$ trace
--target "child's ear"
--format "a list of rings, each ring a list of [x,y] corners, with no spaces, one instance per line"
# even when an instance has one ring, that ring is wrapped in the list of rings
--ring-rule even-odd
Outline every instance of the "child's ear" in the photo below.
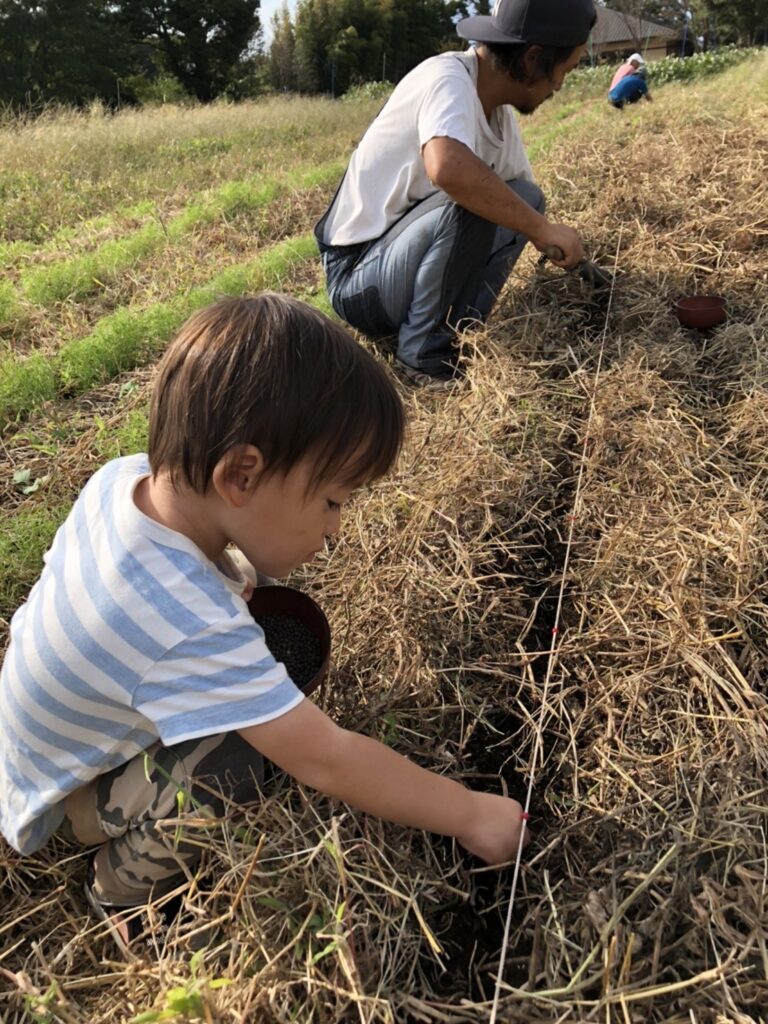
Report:
[[[214,468],[212,476],[212,483],[215,490],[226,503],[238,508],[246,505],[265,466],[265,460],[259,448],[252,445],[238,445],[229,450],[219,461]]]

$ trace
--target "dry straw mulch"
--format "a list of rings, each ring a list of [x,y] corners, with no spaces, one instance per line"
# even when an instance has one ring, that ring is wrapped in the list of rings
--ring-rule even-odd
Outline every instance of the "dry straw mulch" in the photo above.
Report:
[[[517,894],[499,1018],[507,1023],[601,1021],[625,1024],[742,1024],[765,1020],[768,1001],[766,791],[768,760],[768,474],[765,453],[768,425],[766,139],[757,118],[709,134],[658,113],[635,144],[631,176],[617,158],[616,129],[569,145],[567,178],[559,151],[545,172],[554,205],[582,223],[596,253],[608,262],[621,234],[620,273],[609,322],[576,279],[529,264],[519,270],[490,331],[476,334],[466,385],[452,396],[408,395],[412,435],[397,474],[354,501],[342,539],[303,580],[333,619],[336,665],[323,701],[343,723],[375,734],[418,762],[476,785],[521,796],[535,767],[531,844]],[[277,779],[260,808],[212,833],[201,832],[205,871],[192,883],[185,922],[145,958],[123,966],[79,895],[83,856],[60,844],[24,861],[4,848],[0,1014],[8,1021],[47,1019],[100,1024],[171,1006],[171,989],[182,986],[190,1008],[209,1021],[484,1022],[489,1016],[511,878],[469,861],[450,842],[385,825]],[[705,287],[729,296],[731,320],[708,337],[680,329],[669,312],[673,296]],[[546,694],[544,684],[555,605],[574,513],[558,651]],[[215,923],[203,963],[190,965],[190,936]]]

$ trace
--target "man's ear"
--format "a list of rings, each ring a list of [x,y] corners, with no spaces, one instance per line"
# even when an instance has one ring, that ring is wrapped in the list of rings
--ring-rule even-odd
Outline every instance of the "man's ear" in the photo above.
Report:
[[[212,483],[215,490],[225,503],[236,508],[242,507],[247,503],[266,464],[260,449],[253,445],[245,444],[233,447],[220,459],[214,468],[212,476]]]
[[[523,60],[526,76],[525,84],[530,86],[538,83],[542,77],[540,71],[540,60],[542,52],[542,47],[537,44],[532,44],[524,51]]]

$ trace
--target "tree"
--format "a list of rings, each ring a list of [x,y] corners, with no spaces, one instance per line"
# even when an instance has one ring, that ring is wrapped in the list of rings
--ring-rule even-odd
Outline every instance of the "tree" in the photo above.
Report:
[[[229,82],[240,74],[242,63],[253,50],[260,28],[259,12],[260,0],[125,0],[119,6],[125,23],[136,42],[149,42],[159,51],[167,70],[177,78],[191,94],[203,101],[209,101],[224,92]]]
[[[283,3],[282,7],[272,15],[271,23],[272,31],[272,39],[268,54],[269,81],[272,86],[279,90],[294,90],[297,86],[295,63],[295,37],[293,25],[287,3]]]
[[[763,39],[768,29],[768,0],[705,0],[701,5],[702,13],[710,25],[713,24],[718,35],[730,36],[743,45],[751,45]]]
[[[130,71],[130,51],[127,38],[121,31],[115,7],[91,0],[39,0],[31,2],[16,0],[0,0],[0,98],[14,106],[53,100],[79,104],[95,98],[116,102],[119,92],[119,80]]]
[[[456,14],[466,14],[466,0],[298,0],[294,23],[296,87],[302,91],[343,93],[352,83],[383,79],[397,81],[425,58],[461,44],[455,33],[454,20]],[[279,66],[287,29],[281,14],[279,38],[273,38],[272,46],[275,50],[275,67]],[[487,5],[490,0],[479,0],[480,6]]]

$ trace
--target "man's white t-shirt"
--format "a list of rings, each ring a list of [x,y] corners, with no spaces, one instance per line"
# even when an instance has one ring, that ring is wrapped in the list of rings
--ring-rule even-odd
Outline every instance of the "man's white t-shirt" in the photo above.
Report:
[[[488,122],[477,92],[478,60],[475,50],[447,52],[428,59],[415,68],[398,84],[389,100],[367,131],[353,155],[345,177],[322,228],[322,242],[334,246],[358,244],[380,237],[413,206],[438,190],[427,177],[422,156],[423,145],[435,137],[448,137],[464,144],[506,181],[517,179],[533,180],[531,166],[524,149],[517,122],[510,106],[497,107]]]

